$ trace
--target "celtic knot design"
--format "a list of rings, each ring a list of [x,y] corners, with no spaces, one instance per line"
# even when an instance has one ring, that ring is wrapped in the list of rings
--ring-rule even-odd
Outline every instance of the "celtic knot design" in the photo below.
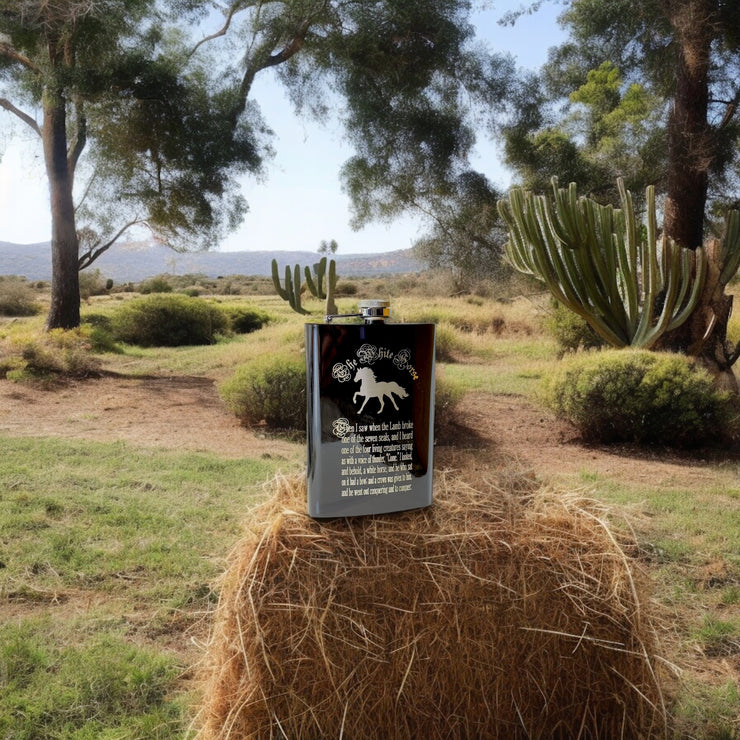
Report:
[[[332,433],[339,438],[343,438],[353,430],[353,428],[349,421],[343,417],[335,419],[332,425]]]
[[[341,363],[336,363],[332,369],[332,377],[340,382],[345,382],[351,380],[351,373],[348,367]]]
[[[411,356],[410,349],[403,349],[397,353],[393,360],[394,364],[400,369],[404,369],[408,366]]]
[[[377,348],[373,345],[369,344],[363,344],[356,352],[357,357],[362,363],[370,365],[374,363],[378,359],[379,355]]]

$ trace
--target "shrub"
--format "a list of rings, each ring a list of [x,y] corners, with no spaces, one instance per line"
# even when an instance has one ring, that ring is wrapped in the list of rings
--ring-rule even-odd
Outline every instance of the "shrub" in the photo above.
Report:
[[[265,312],[255,308],[238,306],[231,306],[224,309],[232,331],[237,334],[246,334],[260,329],[270,321],[271,317]]]
[[[41,312],[41,306],[36,300],[32,287],[24,280],[20,278],[10,277],[0,279],[0,315],[12,317],[32,316]]]
[[[253,426],[264,422],[269,429],[305,432],[306,421],[306,374],[304,357],[285,354],[280,354],[261,358],[247,365],[238,368],[234,375],[220,387],[220,393],[227,405],[240,419],[246,426]]]
[[[446,435],[457,421],[457,409],[465,393],[464,387],[447,378],[441,370],[437,369],[435,376],[435,400],[434,431],[436,440]]]
[[[93,270],[85,270],[79,273],[79,278],[80,296],[84,301],[95,295],[103,295],[112,288],[113,282],[111,279],[106,279],[102,274],[98,268]]]
[[[219,307],[204,300],[180,295],[163,295],[159,294],[135,299],[125,304],[112,316],[111,325],[113,336],[116,340],[144,347],[165,346],[201,345],[214,343],[217,334],[225,332],[228,328],[228,321],[226,315]]]
[[[164,276],[158,276],[149,279],[141,283],[139,287],[139,292],[143,294],[162,293],[171,293],[173,288],[169,281]]]
[[[100,361],[92,355],[93,349],[90,337],[90,329],[83,328],[65,331],[60,329],[51,331],[40,337],[20,342],[11,348],[6,348],[3,359],[0,363],[0,372],[14,380],[45,380],[66,377],[84,378],[99,375]]]
[[[545,327],[557,342],[560,356],[568,352],[572,352],[582,349],[590,349],[603,347],[606,343],[583,318],[559,302],[553,301],[553,310],[544,323]]]
[[[544,400],[558,415],[571,421],[588,441],[611,442],[621,441],[682,447],[697,446],[723,438],[729,433],[730,417],[730,396],[715,389],[709,376],[685,356],[636,350],[605,350],[600,352],[581,355],[566,362],[545,383]]]

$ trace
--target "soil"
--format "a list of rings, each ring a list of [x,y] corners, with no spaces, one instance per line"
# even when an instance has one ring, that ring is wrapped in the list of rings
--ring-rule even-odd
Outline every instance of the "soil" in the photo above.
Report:
[[[113,375],[100,378],[72,381],[48,389],[0,380],[0,432],[18,436],[53,436],[101,441],[122,440],[141,445],[184,451],[208,452],[229,458],[271,456],[295,460],[303,457],[303,444],[269,436],[259,429],[245,429],[221,401],[212,378],[174,375],[135,377]],[[435,458],[436,467],[458,469],[471,478],[497,465],[516,463],[548,481],[580,474],[592,480],[601,474],[626,483],[690,487],[699,484],[732,482],[734,465],[716,466],[719,458],[728,463],[740,461],[740,444],[731,449],[682,452],[621,446],[592,446],[581,443],[575,430],[521,397],[469,393],[456,415],[466,423],[449,425],[440,436]]]
[[[108,441],[121,440],[138,445],[217,454],[228,458],[272,456],[285,460],[290,469],[296,469],[304,460],[304,445],[269,436],[261,430],[245,429],[221,402],[212,378],[183,376],[131,377],[113,375],[95,379],[73,381],[48,389],[0,380],[0,434]],[[435,450],[435,467],[462,475],[472,486],[496,475],[501,468],[514,464],[545,480],[573,484],[574,479],[586,488],[604,476],[629,485],[691,489],[695,486],[737,489],[740,444],[721,450],[702,450],[684,453],[663,449],[648,450],[627,446],[591,446],[581,443],[575,430],[521,397],[470,393],[464,400],[456,416],[466,423],[447,425]],[[704,655],[692,669],[717,684],[740,676],[740,654],[710,660]]]

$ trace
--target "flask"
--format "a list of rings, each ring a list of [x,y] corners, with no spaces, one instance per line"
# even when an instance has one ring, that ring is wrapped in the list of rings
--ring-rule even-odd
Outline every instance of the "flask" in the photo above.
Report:
[[[307,503],[309,515],[316,519],[388,513],[428,506],[432,503],[434,400],[434,358],[435,324],[387,323],[390,316],[389,301],[369,300],[360,303],[358,313],[325,317],[325,323],[305,325],[307,376]],[[351,317],[360,317],[361,323],[334,322]]]

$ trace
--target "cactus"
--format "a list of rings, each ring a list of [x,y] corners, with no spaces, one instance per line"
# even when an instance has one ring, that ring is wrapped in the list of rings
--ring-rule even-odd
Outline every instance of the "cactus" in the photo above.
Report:
[[[637,224],[631,195],[618,180],[621,208],[601,205],[590,199],[577,196],[574,182],[567,189],[558,187],[553,177],[554,202],[515,187],[507,199],[499,201],[498,208],[509,229],[509,240],[506,246],[507,258],[516,269],[545,283],[556,299],[584,318],[600,336],[615,347],[629,346],[652,348],[663,334],[678,327],[687,320],[698,304],[707,274],[707,259],[703,248],[692,250],[681,248],[666,236],[658,237],[654,187],[646,188],[647,226],[644,235]]]
[[[301,273],[299,265],[295,265],[292,274],[289,266],[285,266],[285,288],[281,286],[277,260],[273,259],[271,264],[272,268],[272,277],[274,286],[279,296],[288,302],[293,310],[300,314],[307,314],[310,313],[301,306]]]
[[[323,257],[318,263],[314,265],[315,277],[308,265],[303,270],[306,280],[306,285],[310,293],[318,299],[326,301],[325,308],[326,315],[339,313],[334,298],[337,280],[335,259],[328,261],[328,276],[326,275],[327,269],[327,258]],[[301,269],[299,265],[295,265],[292,272],[289,266],[285,266],[285,288],[281,286],[277,260],[272,259],[272,279],[276,291],[280,297],[289,302],[294,311],[303,314],[311,313],[301,306]],[[326,276],[326,288],[324,288],[324,280]]]
[[[336,264],[334,258],[328,262],[329,272],[325,290],[323,285],[327,267],[327,257],[322,257],[320,261],[313,266],[316,276],[315,281],[311,270],[307,265],[305,268],[306,284],[310,292],[317,298],[326,301],[325,310],[326,315],[339,313],[334,300],[334,295],[337,281],[336,272]]]

